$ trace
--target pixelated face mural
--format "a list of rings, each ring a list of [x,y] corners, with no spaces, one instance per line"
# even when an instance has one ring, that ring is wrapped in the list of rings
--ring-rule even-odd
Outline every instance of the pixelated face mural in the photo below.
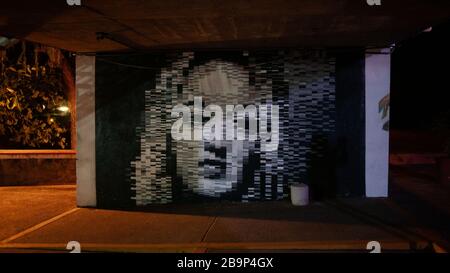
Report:
[[[199,176],[197,181],[193,180],[186,182],[188,188],[201,195],[216,197],[220,196],[235,189],[238,182],[238,173],[243,171],[238,167],[244,165],[244,159],[248,160],[248,150],[244,150],[244,140],[226,140],[222,139],[206,140],[202,139],[197,143],[198,147],[198,164]],[[193,86],[198,86],[198,93],[195,95],[202,99],[206,106],[212,103],[222,109],[226,109],[226,105],[234,103],[239,96],[239,93],[245,90],[249,90],[248,79],[248,72],[238,65],[224,61],[218,60],[211,60],[204,64],[198,66],[193,69]],[[221,123],[225,127],[227,124]],[[199,115],[197,112],[193,115]],[[215,131],[220,128],[214,128]],[[230,73],[234,71],[234,75]]]
[[[169,59],[158,75],[155,88],[146,92],[142,126],[139,130],[140,154],[131,164],[133,171],[131,180],[137,206],[155,203],[165,203],[188,197],[222,198],[243,201],[280,199],[287,196],[288,183],[300,182],[305,176],[308,152],[320,153],[320,147],[311,148],[311,141],[314,134],[326,135],[334,131],[334,60],[324,55],[310,55],[298,52],[269,54],[253,54],[234,53],[230,56],[190,52],[175,55]]]

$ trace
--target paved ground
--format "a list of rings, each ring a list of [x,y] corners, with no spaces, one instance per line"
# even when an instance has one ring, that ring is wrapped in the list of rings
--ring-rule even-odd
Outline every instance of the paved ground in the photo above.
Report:
[[[119,211],[75,208],[75,190],[74,186],[34,187],[0,187],[0,252],[55,251],[64,251],[68,241],[79,241],[83,251],[170,251],[185,252],[260,251],[309,251],[329,249],[344,251],[356,250],[364,252],[367,242],[374,240],[379,241],[385,250],[410,250],[416,248],[422,251],[436,243],[441,246],[448,247],[449,215],[447,193],[432,183],[425,184],[412,180],[405,181],[397,178],[392,182],[393,196],[389,199],[353,199],[333,200],[322,203],[314,203],[306,207],[292,207],[288,201],[244,204],[240,203],[220,203],[173,205],[155,207],[143,212]],[[426,199],[431,195],[438,194],[431,205]],[[409,195],[417,194],[412,207]],[[431,208],[435,214],[428,214]]]
[[[406,215],[416,220],[415,224],[408,228],[427,237],[449,250],[450,250],[450,187],[439,184],[434,166],[404,166],[406,167],[391,168],[390,204],[395,209],[401,211]]]
[[[44,221],[56,216],[69,210],[75,208],[75,194],[73,186],[27,186],[25,187],[0,187],[0,241]]]

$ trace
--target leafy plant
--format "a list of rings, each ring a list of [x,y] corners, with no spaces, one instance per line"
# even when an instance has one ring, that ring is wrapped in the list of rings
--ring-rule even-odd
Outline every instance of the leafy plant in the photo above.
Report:
[[[67,125],[70,119],[67,114],[57,109],[62,106],[67,106],[67,100],[65,95],[61,69],[49,63],[49,57],[43,58],[45,54],[36,47],[30,52],[23,41],[20,48],[5,50],[1,56],[0,87],[0,136],[22,147],[41,148],[66,148],[68,144],[67,136],[70,132]],[[16,52],[21,52],[17,58],[11,58]]]

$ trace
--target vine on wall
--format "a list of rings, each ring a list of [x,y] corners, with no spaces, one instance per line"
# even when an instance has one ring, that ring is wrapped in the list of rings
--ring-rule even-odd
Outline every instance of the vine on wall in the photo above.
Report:
[[[68,106],[67,92],[64,83],[61,66],[61,60],[64,56],[60,50],[21,42],[0,51],[1,64],[0,71],[0,148],[58,148],[63,149],[70,146],[70,110]]]

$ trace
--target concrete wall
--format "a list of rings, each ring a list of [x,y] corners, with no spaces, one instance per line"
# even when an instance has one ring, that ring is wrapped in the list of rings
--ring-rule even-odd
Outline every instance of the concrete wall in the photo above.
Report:
[[[365,101],[366,125],[366,140],[365,173],[366,197],[386,197],[388,194],[388,178],[389,138],[389,131],[385,123],[389,121],[389,112],[388,108],[385,118],[382,113],[389,104],[390,80],[390,49],[385,49],[374,52],[367,52],[365,60],[365,87],[366,97]]]
[[[69,150],[54,151],[52,150],[0,150],[0,186],[46,185],[65,184],[75,184],[76,180],[75,171],[76,160],[75,159],[75,151]]]
[[[102,208],[135,206],[209,198],[245,201],[282,199],[288,196],[290,183],[301,182],[308,183],[315,197],[322,198],[327,195],[334,195],[335,183],[332,173],[334,169],[332,140],[335,133],[335,56],[328,52],[315,50],[257,51],[203,51],[133,56],[103,57],[96,62],[96,161],[97,205]],[[190,105],[194,96],[202,96],[205,106],[214,103],[225,109],[226,104],[236,104],[251,105],[268,103],[279,106],[279,116],[277,149],[265,152],[261,140],[247,141],[216,141],[213,147],[205,141],[188,141],[171,139],[170,129],[177,118],[171,116],[171,111],[176,104]],[[117,63],[137,64],[148,67],[161,67],[154,71],[125,67]],[[159,64],[152,60],[160,60]]]
[[[339,186],[338,192],[347,196],[360,194],[369,197],[384,197],[388,195],[388,171],[389,133],[386,127],[389,117],[388,109],[390,80],[390,55],[388,50],[374,53],[367,52],[355,57],[351,64],[355,71],[361,70],[361,84],[357,83],[352,77],[348,77],[348,83],[341,84],[342,91],[340,94],[342,113],[359,112],[361,117],[350,121],[347,114],[338,117],[345,126],[340,129],[344,136],[356,136],[348,142],[348,147],[354,147],[361,136],[361,145],[350,154],[354,155],[347,158],[349,166],[345,168],[344,174],[351,170],[360,174],[353,176],[340,175],[339,180],[347,177],[349,182]],[[97,89],[105,85],[104,81],[113,82],[121,79],[114,77],[103,78],[96,76],[95,57],[83,56],[77,56],[77,63],[76,83],[77,91],[77,115],[78,119],[77,130],[78,141],[77,154],[77,201],[79,206],[103,206],[99,196],[106,196],[117,201],[123,192],[118,186],[112,190],[103,190],[103,184],[111,186],[111,179],[105,180],[106,184],[97,182],[98,171],[107,165],[108,160],[116,161],[124,156],[116,156],[121,153],[112,149],[105,149],[105,142],[100,140],[96,134],[104,134],[104,129],[101,125],[108,121],[118,121],[124,111],[130,111],[138,105],[133,99],[133,107],[123,111],[115,111],[111,116],[103,115],[104,109],[95,103],[96,99],[106,100],[102,96],[109,93],[95,91],[97,84]],[[355,100],[350,105],[348,99],[349,93],[347,88],[353,88],[355,92],[362,92],[361,100]],[[337,74],[356,75],[347,67],[348,63],[344,62],[343,72]],[[116,100],[123,102],[124,97],[114,96],[114,100],[106,98],[107,105],[114,104]],[[105,157],[99,157],[99,151],[115,151],[112,155]],[[121,184],[129,188],[129,181],[123,180],[123,176],[117,177],[121,180]],[[135,84],[138,90],[145,90],[146,84]],[[138,79],[147,79],[151,74],[142,77],[139,73]],[[361,125],[354,127],[347,127],[348,123]],[[361,132],[355,135],[355,130],[361,127]],[[116,168],[109,168],[109,172],[114,172]],[[123,87],[118,94],[124,95]],[[124,103],[117,103],[118,107],[122,107]],[[360,167],[353,162],[361,162]],[[386,116],[382,114],[386,108]],[[117,149],[124,150],[119,145]],[[348,150],[342,153],[348,155]],[[122,129],[116,132],[124,132]]]
[[[77,178],[77,206],[96,206],[96,185],[95,181],[96,177],[95,152],[95,57],[87,56],[77,56],[76,61],[76,80],[77,102],[77,166],[76,170]]]
[[[336,62],[336,106],[337,114],[336,118],[337,122],[336,151],[336,163],[337,195],[344,196],[360,197],[365,195],[365,109],[365,48],[360,49],[339,53]]]

